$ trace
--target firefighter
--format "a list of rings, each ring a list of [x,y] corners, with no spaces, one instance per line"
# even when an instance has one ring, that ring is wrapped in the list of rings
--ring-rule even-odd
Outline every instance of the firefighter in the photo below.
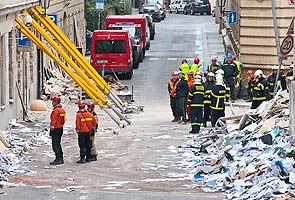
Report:
[[[92,102],[88,102],[87,104],[87,108],[88,112],[90,112],[94,117],[96,121],[96,123],[95,130],[94,128],[90,134],[90,145],[91,143],[90,152],[90,161],[96,161],[97,159],[97,155],[95,141],[95,134],[97,130],[98,126],[98,116],[95,111],[95,104]]]
[[[178,123],[183,125],[186,124],[187,120],[186,115],[186,100],[188,93],[188,86],[187,82],[184,77],[184,72],[180,71],[179,70],[178,75],[179,81],[176,88],[176,93],[179,116],[179,119]]]
[[[176,71],[172,72],[172,77],[169,82],[168,85],[168,90],[170,98],[170,105],[174,118],[172,121],[173,122],[178,122],[179,118],[179,113],[177,109],[178,109],[176,93],[176,88],[179,81],[178,77],[178,73],[179,72]]]
[[[211,121],[212,127],[215,127],[217,120],[221,117],[225,116],[225,101],[226,89],[223,82],[223,78],[221,74],[216,74],[216,82],[212,89],[211,94],[211,106],[210,104],[211,112]]]
[[[226,96],[226,101],[228,101],[230,97],[230,88],[224,77],[224,71],[221,69],[220,69],[216,71],[216,75],[219,74],[221,74],[223,78],[223,82],[224,86],[226,89],[226,93],[225,98]]]
[[[194,84],[191,89],[189,93],[189,95],[188,104],[190,108],[191,118],[191,125],[192,129],[188,132],[195,134],[195,133],[199,133],[200,129],[200,127],[202,124],[203,113],[204,99],[204,86],[202,83],[202,78],[200,75],[196,75]]]
[[[190,69],[190,67],[186,59],[184,59],[183,58],[182,63],[179,67],[179,70],[183,72],[184,74],[185,79],[187,80],[188,78],[188,73]]]
[[[80,149],[80,159],[75,163],[81,163],[90,162],[90,149],[91,145],[90,140],[90,134],[96,127],[96,120],[92,114],[85,109],[85,103],[82,101],[78,101],[78,106],[79,110],[76,115],[76,131],[78,134],[78,142]]]
[[[195,75],[193,71],[190,70],[188,73],[188,78],[187,82],[188,86],[188,90],[189,92],[192,86],[193,86],[195,81],[194,76]],[[190,121],[190,110],[188,105],[187,103],[186,112],[188,117],[187,121]],[[189,94],[187,97],[187,101],[188,103]]]
[[[207,127],[207,122],[209,119],[210,114],[211,116],[211,107],[210,109],[211,101],[211,93],[215,83],[214,80],[214,74],[213,72],[209,72],[206,77],[206,82],[204,84],[205,93],[204,98],[204,109],[203,126],[206,127]]]
[[[287,77],[293,76],[293,68],[294,66],[293,61],[289,67],[289,71],[287,73]]]
[[[238,60],[237,60],[235,55],[232,55],[232,61],[236,64],[237,68],[237,74],[235,78],[235,88],[237,89],[237,93],[236,97],[238,98],[240,97],[241,89],[242,82],[241,75],[241,67],[244,65]]]
[[[273,66],[272,69],[272,74],[267,77],[268,91],[268,97],[269,99],[273,98],[275,86],[276,79],[278,72],[278,68],[280,67],[276,66]],[[284,75],[281,73],[279,73],[278,81],[277,85],[278,83],[278,89],[281,89],[285,90],[286,88],[286,81]]]
[[[266,80],[264,75],[262,71],[260,70],[256,70],[254,74],[255,80],[254,84],[253,82],[253,87],[252,89],[253,95],[251,109],[256,109],[262,102],[267,100],[268,91],[268,87],[267,80]]]
[[[219,68],[218,64],[217,63],[217,58],[216,57],[212,57],[211,59],[211,63],[209,66],[208,64],[207,71],[210,72],[216,73],[216,72]]]
[[[60,97],[56,96],[55,96],[51,99],[52,101],[53,110],[50,117],[51,120],[50,125],[50,135],[52,139],[52,148],[55,154],[55,158],[56,157],[54,161],[50,162],[51,165],[57,165],[64,164],[62,147],[61,146],[61,140],[63,133],[63,128],[66,118],[65,120],[66,113],[64,109],[62,107],[60,103],[61,103],[61,101]]]
[[[228,53],[225,61],[222,67],[222,69],[224,72],[224,76],[226,84],[228,84],[228,85],[230,89],[230,96],[231,100],[235,100],[235,81],[236,77],[238,74],[237,66],[236,65],[232,60],[232,54],[230,53]]]
[[[247,73],[247,77],[248,75],[247,79],[248,81],[247,92],[250,99],[252,101],[253,94],[252,93],[253,85],[255,81],[254,76],[254,74],[252,70],[248,70]]]
[[[194,77],[196,75],[199,70],[199,65],[200,59],[198,58],[194,58],[194,62],[191,66],[190,69],[193,73]]]

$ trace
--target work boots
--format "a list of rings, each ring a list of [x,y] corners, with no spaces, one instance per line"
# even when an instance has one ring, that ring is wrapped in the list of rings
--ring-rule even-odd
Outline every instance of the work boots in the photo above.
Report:
[[[54,161],[50,162],[50,165],[59,165],[64,164],[64,163],[63,159],[57,159],[57,157]]]
[[[81,164],[85,163],[86,162],[85,158],[82,159],[81,157],[80,160],[76,161],[76,163]]]
[[[97,155],[93,155],[90,157],[90,161],[97,161]]]

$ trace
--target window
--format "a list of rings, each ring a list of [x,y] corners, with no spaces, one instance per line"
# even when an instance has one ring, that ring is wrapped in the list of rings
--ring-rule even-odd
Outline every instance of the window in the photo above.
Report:
[[[15,93],[14,87],[15,89],[14,84],[15,80],[14,75],[15,75],[15,71],[13,66],[15,66],[15,60],[16,56],[14,52],[13,53],[13,48],[16,48],[15,34],[15,30],[11,30],[13,31],[9,32],[9,38],[8,42],[9,46],[8,45],[9,51],[9,70],[8,68],[9,76],[9,100],[12,101],[14,100],[14,91]]]
[[[0,106],[6,105],[5,104],[5,88],[6,86],[5,79],[6,69],[5,71],[6,65],[5,60],[6,62],[5,56],[5,52],[6,48],[5,43],[5,38],[4,36],[0,36],[0,72],[1,70],[0,79]]]
[[[126,51],[126,47],[125,40],[97,40],[95,43],[95,53],[98,54],[102,54],[119,53],[125,53]]]

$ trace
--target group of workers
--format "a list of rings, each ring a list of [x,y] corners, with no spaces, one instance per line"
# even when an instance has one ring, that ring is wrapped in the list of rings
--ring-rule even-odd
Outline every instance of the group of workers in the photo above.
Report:
[[[199,67],[200,58],[194,58],[194,63],[190,66],[185,58],[179,67],[179,71],[172,72],[172,77],[168,84],[168,90],[170,98],[170,105],[174,118],[171,122],[177,122],[180,124],[185,124],[190,121],[192,128],[190,133],[199,133],[201,125],[206,126],[211,115],[211,124],[214,128],[219,118],[225,116],[225,102],[229,100],[235,100],[236,98],[235,90],[237,85],[241,85],[241,71],[242,63],[237,60],[235,55],[228,53],[223,64],[217,63],[216,57],[211,57],[211,64],[203,72]],[[278,68],[274,67],[271,75],[266,80],[266,78],[261,70],[256,70],[254,74],[250,69],[247,73],[248,75],[248,93],[252,101],[251,109],[255,109],[264,101],[273,97],[277,73],[279,74],[278,79],[279,81],[278,88],[286,89],[286,80],[282,70],[278,72]],[[287,75],[288,76],[293,75],[293,65],[291,65],[290,70]]]
[[[76,163],[83,163],[97,160],[97,155],[95,145],[95,133],[98,127],[98,117],[94,110],[96,105],[92,102],[87,103],[87,104],[83,101],[78,101],[78,107],[79,109],[76,115],[76,122],[75,120],[76,127],[76,131],[78,135],[78,143],[80,150],[80,158]],[[50,135],[52,139],[52,147],[55,154],[55,160],[49,163],[52,165],[57,165],[64,164],[63,153],[61,145],[61,140],[63,133],[63,127],[65,123],[66,119],[66,113],[61,104],[61,97],[55,96],[51,99],[52,101],[53,110],[50,117]]]

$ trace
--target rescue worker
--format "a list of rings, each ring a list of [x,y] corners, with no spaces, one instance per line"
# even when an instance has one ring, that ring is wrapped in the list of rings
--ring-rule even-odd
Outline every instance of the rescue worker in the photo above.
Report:
[[[252,70],[248,70],[247,73],[248,78],[247,76],[248,83],[247,81],[248,84],[247,89],[247,91],[248,95],[252,102],[252,97],[253,97],[252,93],[253,85],[255,81],[254,76],[254,74]]]
[[[189,92],[192,86],[193,86],[195,81],[194,76],[194,72],[190,70],[188,73],[188,78],[187,82],[188,86],[188,90]],[[190,110],[188,104],[187,104],[186,108],[186,112],[188,117],[187,122],[191,121],[190,120]],[[187,100],[188,102],[189,95],[187,96]]]
[[[187,80],[188,78],[188,73],[190,69],[190,67],[186,59],[184,59],[183,58],[182,63],[179,67],[179,70],[183,72],[184,74],[185,79]]]
[[[226,89],[223,82],[223,78],[221,74],[216,74],[216,80],[215,84],[212,89],[211,94],[211,107],[210,105],[211,111],[211,121],[212,127],[215,127],[217,120],[221,117],[225,116],[225,101]]]
[[[222,67],[222,69],[224,72],[224,76],[226,84],[228,84],[228,85],[230,89],[230,96],[231,100],[235,100],[235,81],[236,77],[238,74],[237,66],[236,65],[232,60],[232,54],[230,53],[228,53],[225,61]]]
[[[210,109],[211,101],[211,93],[215,83],[214,80],[214,74],[213,72],[209,72],[206,78],[206,82],[204,84],[205,93],[204,98],[204,109],[203,126],[206,127],[207,127],[207,122],[209,119],[210,114],[211,116],[211,107]]]
[[[192,70],[194,77],[196,75],[199,70],[199,65],[200,59],[198,58],[194,58],[194,63],[191,65],[190,70],[191,72]]]
[[[189,93],[189,95],[188,104],[190,108],[191,118],[191,125],[192,129],[188,132],[194,134],[199,133],[200,129],[200,127],[202,124],[204,101],[204,87],[202,83],[202,78],[200,75],[196,75],[194,84],[191,89]]]
[[[92,114],[85,109],[85,103],[82,101],[78,101],[78,106],[79,110],[76,115],[76,131],[78,134],[78,142],[80,150],[80,159],[75,163],[81,163],[90,162],[90,146],[91,148],[90,139],[90,133],[94,130],[95,130],[97,124],[96,120]]]
[[[62,147],[61,146],[61,140],[63,133],[63,128],[66,118],[65,120],[66,113],[64,109],[63,109],[61,105],[61,101],[60,97],[56,96],[55,96],[51,98],[52,102],[53,110],[50,117],[51,122],[50,123],[50,135],[52,139],[52,148],[55,154],[55,160],[51,162],[50,161],[50,165],[57,165],[64,164]]]
[[[225,98],[226,96],[226,101],[228,101],[230,97],[230,88],[224,77],[224,71],[221,69],[220,69],[216,71],[216,75],[219,74],[221,74],[223,78],[223,82],[224,86],[226,89],[226,93]]]
[[[238,60],[237,60],[235,55],[232,55],[232,61],[236,64],[237,68],[237,74],[235,78],[235,88],[237,89],[237,93],[236,97],[239,98],[240,98],[241,88],[242,83],[241,76],[241,71],[242,63]]]
[[[96,121],[96,123],[95,130],[94,128],[90,134],[90,145],[91,143],[90,152],[90,161],[96,161],[97,159],[97,155],[95,141],[95,134],[97,130],[98,126],[98,116],[95,111],[95,104],[92,102],[88,102],[87,105],[87,111],[91,113],[94,117]]]
[[[294,65],[292,62],[291,65],[289,67],[289,71],[287,73],[287,77],[292,76],[293,76],[293,69]]]
[[[177,109],[179,113],[179,119],[178,123],[183,125],[187,123],[186,112],[186,100],[188,93],[188,86],[187,82],[184,77],[184,72],[180,71],[179,70],[178,75],[179,81],[176,87],[176,93],[178,109]]]
[[[255,80],[255,81],[253,85],[253,90],[252,88],[253,95],[251,109],[256,109],[262,102],[267,100],[268,91],[268,87],[267,80],[266,80],[264,75],[262,71],[260,70],[256,70],[254,74]]]
[[[215,72],[219,69],[219,65],[217,63],[217,58],[216,57],[212,57],[211,59],[211,63],[209,66],[208,64],[207,71],[210,72],[217,73]]]
[[[175,71],[173,72],[172,73],[172,77],[168,83],[168,90],[170,98],[170,105],[174,119],[173,118],[172,122],[178,122],[180,115],[179,117],[178,107],[178,103],[176,95],[176,88],[179,81],[178,77],[178,73],[179,72]]]
[[[272,69],[272,74],[267,77],[268,91],[268,97],[269,99],[273,98],[275,86],[276,79],[278,72],[278,68],[280,67],[276,66],[273,66]],[[276,84],[280,84],[278,86],[278,90],[281,89],[285,90],[286,88],[286,82],[284,77],[280,72],[278,79],[278,83]]]

